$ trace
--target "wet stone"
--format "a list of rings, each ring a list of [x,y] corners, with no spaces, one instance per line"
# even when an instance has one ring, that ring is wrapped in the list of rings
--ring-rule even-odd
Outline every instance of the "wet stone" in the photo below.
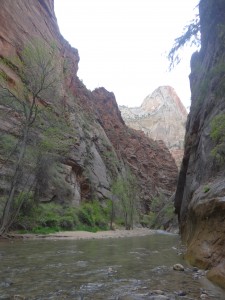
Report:
[[[160,290],[154,290],[153,289],[152,294],[159,295],[164,295],[164,292]]]
[[[184,271],[184,266],[181,264],[176,264],[174,265],[173,266],[173,270],[178,271]]]
[[[206,271],[202,270],[198,270],[194,272],[193,277],[194,279],[198,279],[204,277],[206,275]]]
[[[201,299],[210,299],[208,294],[207,291],[202,289],[201,291],[200,298]]]
[[[177,295],[180,296],[186,296],[188,294],[186,292],[181,290],[181,291],[176,292]]]
[[[4,287],[5,288],[9,287],[14,283],[10,280],[5,280],[7,281],[0,282],[0,287]]]
[[[208,295],[206,294],[201,294],[200,297],[200,299],[210,299]]]

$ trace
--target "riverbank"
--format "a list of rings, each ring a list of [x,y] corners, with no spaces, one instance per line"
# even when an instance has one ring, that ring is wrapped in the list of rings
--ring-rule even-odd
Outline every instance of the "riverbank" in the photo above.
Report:
[[[46,239],[55,240],[62,239],[71,240],[92,239],[97,239],[118,238],[122,238],[129,237],[142,236],[151,235],[155,233],[155,231],[147,228],[136,228],[132,230],[127,230],[123,229],[104,231],[100,231],[93,233],[94,232],[80,231],[70,231],[58,232],[50,234],[45,235],[39,234],[13,234],[13,237],[17,238],[28,239]]]

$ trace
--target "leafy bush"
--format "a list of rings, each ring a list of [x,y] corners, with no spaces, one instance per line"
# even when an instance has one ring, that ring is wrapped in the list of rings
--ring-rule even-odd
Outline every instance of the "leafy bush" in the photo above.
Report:
[[[109,213],[107,210],[107,208],[103,208],[98,201],[94,201],[91,203],[86,203],[81,206],[79,210],[78,215],[80,222],[85,225],[91,227],[97,227],[101,229],[105,229],[108,227],[109,217]]]
[[[95,201],[91,203],[85,203],[78,207],[62,207],[61,205],[53,203],[39,204],[38,206],[30,200],[30,201],[25,203],[25,207],[21,209],[16,225],[16,228],[35,233],[48,233],[63,230],[82,230],[95,232],[99,230],[108,230],[109,214],[108,207],[103,208],[99,202]],[[29,210],[28,207],[28,203],[29,205]]]
[[[143,215],[140,222],[143,227],[147,227],[149,228],[154,227],[154,225],[156,218],[156,214],[155,212],[151,212],[148,214]]]
[[[18,139],[14,136],[9,133],[5,133],[0,135],[0,142],[1,146],[0,153],[4,155],[4,154],[12,152],[14,149],[15,151],[16,146],[18,142]]]
[[[81,207],[78,213],[78,217],[80,222],[83,224],[91,227],[94,226],[94,222],[93,220],[91,208],[86,205],[86,206]]]
[[[137,215],[138,191],[138,187],[136,178],[131,172],[128,168],[126,171],[126,177],[124,177],[118,176],[116,180],[113,182],[112,187],[112,192],[120,207],[123,216],[125,228],[128,230],[133,228],[134,223]]]
[[[216,146],[212,149],[211,154],[217,159],[221,162],[224,162],[225,156],[225,115],[224,113],[216,116],[215,116],[211,122],[211,129],[210,136],[212,140],[216,143]]]
[[[205,186],[203,190],[205,194],[206,193],[210,190],[210,187],[209,186]]]

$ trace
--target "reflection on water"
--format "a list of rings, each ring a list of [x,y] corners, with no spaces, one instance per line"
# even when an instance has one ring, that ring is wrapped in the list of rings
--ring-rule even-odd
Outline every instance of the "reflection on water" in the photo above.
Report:
[[[208,293],[210,299],[225,299],[225,292],[214,286],[204,277],[194,278],[194,271],[184,263],[181,256],[177,255],[177,247],[180,239],[175,235],[156,234],[151,236],[116,239],[94,240],[80,240],[76,241],[66,240],[49,241],[45,240],[0,242],[0,299],[13,299],[14,295],[20,295],[28,299],[122,299],[160,299],[153,295],[155,290],[162,290],[165,299],[199,299],[203,290]],[[186,267],[184,272],[173,271],[172,266],[176,263],[182,263]]]

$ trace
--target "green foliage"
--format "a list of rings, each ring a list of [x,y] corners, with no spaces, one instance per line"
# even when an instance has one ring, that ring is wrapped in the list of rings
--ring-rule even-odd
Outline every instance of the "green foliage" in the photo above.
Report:
[[[143,227],[147,227],[150,228],[154,227],[155,222],[156,218],[156,213],[154,212],[149,212],[149,214],[142,215],[141,218],[140,222]]]
[[[211,128],[210,137],[217,143],[219,143],[223,141],[225,137],[225,114],[220,114],[213,118],[213,120],[211,122]]]
[[[161,207],[159,210],[155,211],[151,211],[149,214],[141,216],[141,220],[140,223],[145,227],[157,229],[162,229],[166,230],[174,221],[175,215],[174,210],[174,206],[173,202],[170,202],[163,205],[163,203],[161,203]]]
[[[10,168],[12,173],[8,195],[1,221],[0,231],[0,235],[5,233],[8,229],[16,214],[15,207],[19,209],[22,202],[28,199],[23,197],[20,205],[17,205],[17,194],[22,190],[25,194],[35,189],[35,185],[41,190],[40,181],[40,169],[43,168],[43,163],[45,156],[51,161],[57,161],[61,155],[66,156],[71,149],[75,141],[73,129],[65,115],[59,117],[57,98],[60,94],[59,90],[60,86],[61,76],[57,54],[57,48],[53,45],[46,44],[43,42],[34,41],[26,46],[18,57],[7,60],[1,59],[1,64],[4,64],[6,70],[11,67],[18,74],[18,79],[15,83],[7,74],[1,71],[0,78],[0,103],[4,108],[6,120],[10,125],[7,133],[2,134],[0,138],[3,146],[0,151],[9,154],[8,157],[4,157],[6,163],[11,163]],[[62,224],[68,224],[64,226],[71,226],[69,218]],[[51,226],[59,221],[53,219]],[[18,137],[13,138],[12,132]],[[15,120],[15,125],[11,120]]]
[[[212,149],[211,153],[215,158],[221,162],[224,162],[225,156],[225,114],[221,114],[216,116],[215,116],[211,122],[211,130],[210,135],[211,139],[215,142],[216,146]]]
[[[109,221],[108,208],[103,208],[97,200],[92,203],[85,203],[78,207],[63,207],[59,204],[51,203],[41,204],[37,205],[34,200],[31,199],[29,211],[24,205],[28,206],[26,201],[23,206],[21,210],[16,224],[16,228],[21,228],[27,232],[38,233],[48,233],[57,231],[70,230],[83,230],[88,231],[95,232],[99,230],[107,230]]]
[[[124,223],[126,229],[131,229],[133,228],[134,220],[137,214],[137,198],[138,188],[136,183],[136,179],[129,170],[127,170],[125,178],[118,176],[118,177],[114,182],[112,186],[112,193],[115,195],[118,200],[117,202],[122,211]]]
[[[37,227],[32,229],[31,233],[36,234],[49,234],[57,232],[61,231],[60,230],[60,228],[58,227]],[[22,233],[26,233],[28,232],[24,230],[22,230],[18,232]]]
[[[163,199],[162,201],[161,197],[157,196],[159,197],[153,197],[153,199],[151,201],[151,206],[150,204],[151,211],[155,213],[156,212],[158,212],[161,208],[163,203]]]
[[[7,154],[12,153],[15,149],[18,142],[18,139],[14,136],[9,133],[5,132],[7,133],[2,133],[0,136],[0,146],[1,144],[0,153],[1,155],[5,155],[7,152]]]
[[[203,190],[205,194],[206,193],[210,190],[210,187],[208,186],[204,186]]]
[[[94,201],[91,203],[86,203],[81,206],[78,212],[78,217],[81,223],[89,227],[97,227],[101,229],[106,229],[108,226],[109,220],[109,216],[107,208],[106,209],[102,207],[98,201]]]
[[[175,214],[174,211],[174,204],[172,203],[170,204],[165,206],[163,210],[164,213],[166,218],[171,219],[173,218]]]
[[[156,223],[157,216],[159,212],[162,208],[164,206],[164,202],[161,196],[156,196],[152,198],[150,208],[150,212],[147,214],[141,216],[141,223],[144,227],[153,228],[155,227],[155,223]]]
[[[53,43],[49,48],[49,45],[42,42],[44,41],[37,40],[33,40],[32,43],[26,45],[21,54],[21,58],[17,57],[17,61],[19,74],[24,84],[23,87],[25,88],[34,95],[38,95],[40,97],[52,96],[56,94],[57,82],[58,84],[60,79],[59,75],[57,67],[56,69],[57,59],[57,55],[56,48]]]
[[[0,80],[4,81],[8,81],[9,79],[9,78],[5,72],[1,70],[0,73]],[[2,61],[0,58],[0,63]]]
[[[196,16],[189,24],[185,26],[183,30],[183,34],[179,37],[175,39],[174,44],[168,55],[168,59],[170,63],[170,67],[169,65],[170,70],[179,63],[181,59],[180,56],[180,52],[179,52],[185,45],[189,44],[190,46],[194,45],[198,47],[200,46],[200,24],[199,15],[196,15]]]
[[[75,135],[74,129],[68,121],[67,119],[62,116],[59,118],[52,109],[42,109],[42,111],[38,118],[36,126],[41,134],[38,140],[38,147],[42,152],[47,153],[53,153],[56,155],[64,155],[68,153],[68,152],[74,144],[76,140]]]

